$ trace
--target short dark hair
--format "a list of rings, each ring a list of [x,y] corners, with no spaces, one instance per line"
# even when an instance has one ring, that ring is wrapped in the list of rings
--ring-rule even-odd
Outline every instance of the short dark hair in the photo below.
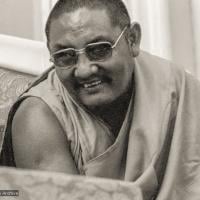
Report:
[[[45,31],[47,39],[47,44],[48,46],[49,39],[49,35],[51,22],[55,19],[56,19],[61,15],[66,12],[71,12],[76,10],[79,8],[85,7],[91,9],[105,9],[107,12],[110,18],[111,22],[114,26],[118,26],[122,29],[126,26],[130,26],[130,17],[126,8],[126,7],[122,1],[123,0],[58,0],[58,1],[55,5],[50,13],[46,24]]]

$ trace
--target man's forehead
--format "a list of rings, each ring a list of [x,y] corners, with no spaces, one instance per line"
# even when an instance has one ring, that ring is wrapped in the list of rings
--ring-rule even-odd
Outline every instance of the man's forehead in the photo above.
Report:
[[[72,30],[77,30],[77,28],[81,30],[82,28],[88,24],[92,24],[99,23],[103,20],[106,20],[103,22],[108,23],[110,22],[110,19],[105,9],[101,10],[99,9],[95,9],[91,10],[85,7],[82,8],[76,9],[75,11],[69,12],[70,13],[65,12],[58,18],[59,20],[60,25],[64,26],[63,27],[67,26]],[[92,18],[90,17],[93,16]]]
[[[64,35],[65,33],[65,36],[73,35],[73,37],[75,37],[81,34],[85,35],[86,34],[91,33],[95,33],[99,31],[99,33],[104,32],[104,33],[109,32],[111,35],[115,28],[111,23],[109,16],[107,14],[106,10],[102,10],[98,9],[90,10],[87,8],[81,8],[69,13],[64,13],[58,18],[53,21],[51,26],[50,33],[50,39],[52,35],[53,37],[58,39]]]

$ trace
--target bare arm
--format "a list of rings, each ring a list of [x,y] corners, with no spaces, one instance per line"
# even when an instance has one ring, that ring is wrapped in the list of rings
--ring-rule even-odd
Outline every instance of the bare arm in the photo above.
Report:
[[[39,99],[34,97],[30,97],[23,101],[16,113],[13,119],[12,128],[12,137],[14,153],[16,163],[17,167],[24,168],[43,170],[62,172],[65,172],[71,174],[76,174],[78,173],[71,155],[67,138],[62,128],[57,119],[53,113],[50,109],[44,102]]]

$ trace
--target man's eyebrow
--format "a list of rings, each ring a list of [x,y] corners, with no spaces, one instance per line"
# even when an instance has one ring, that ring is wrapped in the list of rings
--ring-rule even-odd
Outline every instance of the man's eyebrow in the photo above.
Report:
[[[106,41],[112,42],[110,43],[114,42],[110,37],[100,36],[97,37],[89,41],[87,44],[99,42]]]
[[[61,44],[55,44],[52,49],[53,51],[53,52],[63,49],[70,48],[74,48],[72,46]]]

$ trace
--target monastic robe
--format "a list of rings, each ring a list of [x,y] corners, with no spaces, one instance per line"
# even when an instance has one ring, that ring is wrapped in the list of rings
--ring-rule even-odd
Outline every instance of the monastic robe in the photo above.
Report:
[[[107,177],[105,178],[118,179],[133,182],[140,188],[144,199],[169,200],[200,200],[200,83],[195,77],[167,61],[143,52],[142,52],[136,59],[134,71],[134,91],[125,118],[118,136],[115,138],[113,134],[103,122],[84,108],[72,98],[57,76],[54,68],[50,70],[40,77],[19,99],[10,112],[7,125],[2,153],[2,157],[5,164],[13,166],[15,165],[12,147],[11,126],[13,116],[21,101],[31,96],[38,97],[48,105],[59,121],[64,131],[69,142],[74,161],[80,174],[88,176]]]

